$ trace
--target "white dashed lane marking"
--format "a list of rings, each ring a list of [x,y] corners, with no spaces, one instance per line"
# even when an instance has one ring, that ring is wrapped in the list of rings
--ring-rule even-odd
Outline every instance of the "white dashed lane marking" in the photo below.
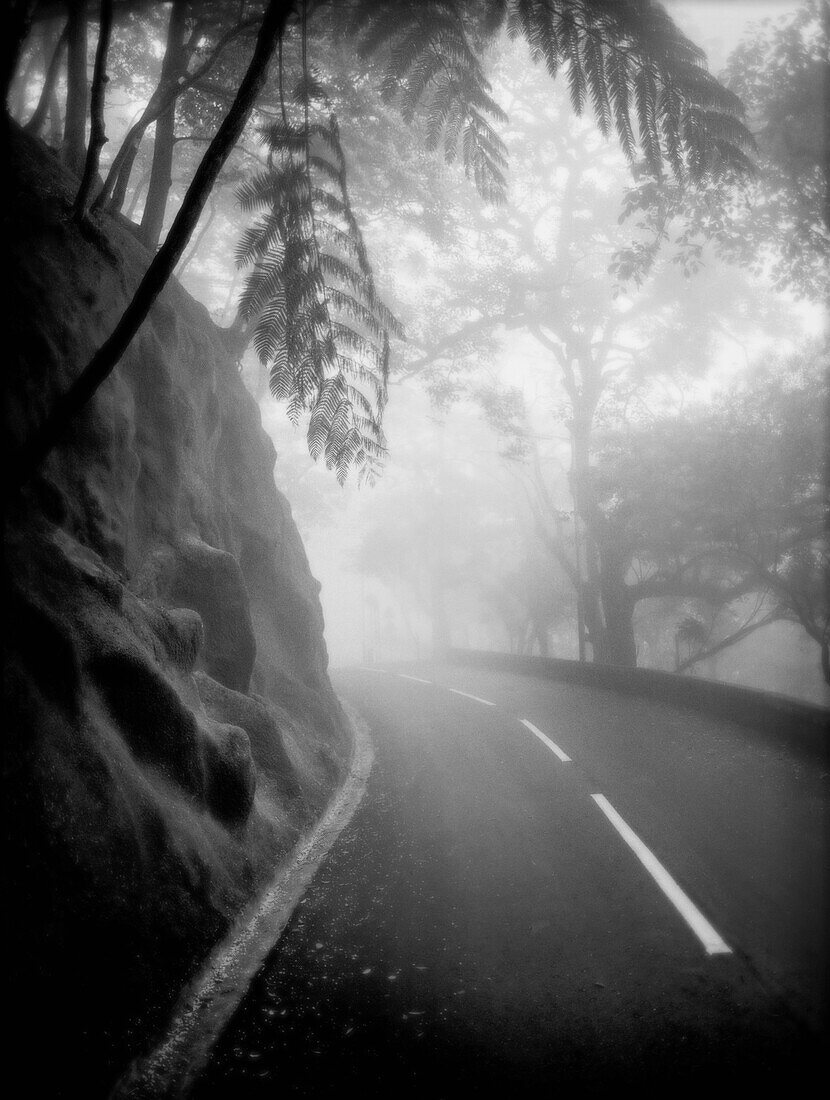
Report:
[[[519,721],[555,754],[562,763],[571,762],[571,758],[557,745],[546,735],[527,719],[520,719]]]
[[[489,701],[457,689],[449,688],[448,690],[455,694],[472,700],[487,706],[495,706],[495,703]]]
[[[626,843],[631,849],[698,938],[708,954],[731,954],[731,949],[702,914],[656,857],[611,805],[602,794],[592,794],[593,799]]]
[[[732,950],[657,858],[630,827],[602,794],[596,793],[591,795],[592,799],[638,859],[698,939],[708,955],[731,954]],[[536,737],[563,763],[572,763],[571,757],[528,719],[517,720]],[[455,688],[447,688],[454,694],[490,707],[497,706],[493,702]],[[397,673],[398,677],[431,686],[434,682],[412,675]],[[386,669],[362,666],[362,671],[390,674]]]

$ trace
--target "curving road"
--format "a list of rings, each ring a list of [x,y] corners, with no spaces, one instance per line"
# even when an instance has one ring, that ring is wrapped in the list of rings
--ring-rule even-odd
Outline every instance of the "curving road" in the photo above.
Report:
[[[325,1095],[351,1087],[368,1096],[464,1097],[515,1087],[540,1095],[559,1085],[580,1093],[626,1085],[695,1088],[796,1086],[816,1072],[826,1031],[826,776],[816,764],[747,730],[678,708],[589,688],[484,671],[422,667],[399,670],[355,670],[335,676],[336,686],[372,729],[377,757],[364,801],[325,863],[224,1035],[195,1094],[199,1099]]]

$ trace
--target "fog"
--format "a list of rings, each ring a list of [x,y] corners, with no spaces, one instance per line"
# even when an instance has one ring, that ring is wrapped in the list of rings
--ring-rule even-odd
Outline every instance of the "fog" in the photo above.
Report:
[[[366,1098],[495,1095],[714,1092],[739,1079],[747,1093],[807,1094],[825,1064],[830,553],[828,538],[830,219],[827,202],[828,0],[262,0],[14,0],[3,7],[7,229],[4,593],[10,610],[4,661],[10,1044],[31,1096],[185,1097],[325,1096],[353,1088]]]
[[[270,401],[263,402],[263,421],[278,446],[277,480],[290,498],[321,588],[331,660],[335,666],[426,656],[444,645],[579,657],[578,599],[567,571],[584,540],[581,567],[587,579],[591,534],[580,519],[574,532],[569,405],[555,344],[613,323],[619,350],[609,356],[608,382],[597,410],[594,432],[645,431],[658,420],[662,431],[678,417],[706,448],[707,415],[751,415],[744,404],[754,388],[803,369],[801,355],[820,357],[821,305],[774,284],[766,259],[750,270],[720,258],[713,243],[706,241],[692,271],[684,271],[673,244],[683,229],[670,230],[653,273],[641,286],[621,283],[607,272],[615,251],[637,237],[637,218],[617,225],[630,174],[615,141],[604,141],[591,120],[575,118],[564,89],[527,64],[527,47],[504,42],[496,54],[496,95],[511,117],[504,133],[510,156],[510,197],[506,208],[484,208],[459,171],[433,171],[435,211],[419,208],[420,195],[379,195],[365,216],[365,229],[384,296],[405,321],[407,342],[397,346],[385,426],[389,450],[382,477],[371,487],[348,482],[342,489],[306,456],[303,438],[292,432]],[[775,614],[777,596],[763,585],[734,599],[710,601],[681,593],[637,602],[632,621],[638,666],[674,669],[698,651],[716,651],[688,668],[688,672],[826,701],[816,642],[790,614]],[[746,4],[716,26],[713,56],[725,60],[753,17],[786,15],[789,6]],[[679,470],[668,485],[630,485],[606,496],[604,508],[626,507],[624,492],[635,494],[646,524],[654,521],[649,492],[666,502],[686,489]],[[757,484],[737,487],[711,510],[777,508]],[[673,13],[687,29],[712,30],[712,5],[683,4]],[[630,586],[666,566],[634,551],[623,567]],[[671,568],[702,550],[694,536],[688,548],[671,545]],[[444,235],[431,239],[424,221],[432,213],[441,214]],[[563,245],[563,206],[575,190],[575,210]],[[822,437],[803,424],[806,445],[820,449]],[[731,547],[718,565],[733,583]],[[564,299],[569,314],[564,326],[551,318]],[[758,429],[769,444],[777,430],[767,421]],[[718,651],[716,646],[741,631],[745,638]],[[707,491],[705,484],[688,483],[690,495]],[[476,328],[464,343],[445,343]]]
[[[337,114],[353,210],[365,243],[379,297],[399,320],[405,337],[392,338],[383,466],[366,479],[354,468],[344,482],[308,453],[305,415],[295,427],[268,388],[268,371],[249,342],[239,365],[277,450],[275,481],[290,502],[321,590],[330,659],[334,667],[427,656],[451,646],[528,653],[683,671],[827,701],[820,664],[820,639],[826,632],[826,545],[822,542],[827,225],[804,180],[820,172],[822,138],[810,113],[814,25],[802,30],[798,59],[776,54],[776,27],[793,19],[798,4],[677,2],[668,10],[746,102],[748,126],[757,136],[757,176],[730,191],[673,187],[670,174],[660,184],[637,157],[629,163],[614,132],[604,138],[590,104],[577,116],[564,75],[553,81],[522,40],[502,36],[486,52],[493,96],[507,116],[496,127],[507,151],[505,202],[487,202],[460,158],[429,151],[428,119],[406,121],[369,78],[350,79],[348,50],[322,17],[311,24],[308,53],[323,89],[311,112]],[[238,187],[270,154],[253,127],[221,176],[177,271],[182,282],[221,325],[232,325],[249,270],[234,263],[236,242],[252,218],[239,204]],[[143,14],[143,68],[124,50],[108,87],[103,174],[148,96],[164,53],[165,10]],[[184,101],[177,122],[173,183],[165,224],[175,215],[214,104]],[[154,145],[148,137],[139,148],[122,209],[135,223],[142,219]],[[42,79],[34,62],[20,101],[21,118],[35,108]],[[732,54],[751,33],[760,34],[770,56]],[[300,46],[293,30],[284,43],[285,69],[295,78]],[[768,74],[776,64],[790,75],[774,92]],[[773,21],[753,32],[759,16]]]

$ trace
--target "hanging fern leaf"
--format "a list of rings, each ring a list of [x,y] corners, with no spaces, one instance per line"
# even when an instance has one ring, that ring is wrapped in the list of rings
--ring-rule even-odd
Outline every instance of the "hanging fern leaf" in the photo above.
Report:
[[[551,75],[565,62],[570,94],[574,109],[580,112],[589,97],[601,131],[608,133],[612,121],[628,159],[635,159],[637,147],[655,175],[666,160],[677,178],[728,169],[749,170],[748,152],[753,140],[741,121],[743,110],[740,101],[705,70],[703,52],[687,39],[660,5],[640,0],[509,0],[497,4],[490,0],[494,15],[487,24],[492,28],[507,27],[508,33],[524,35],[535,57],[544,56]],[[636,112],[637,130],[632,127],[631,110]],[[504,13],[502,24],[495,17],[495,10]]]
[[[383,66],[382,96],[398,105],[405,119],[424,118],[427,147],[441,150],[448,163],[461,154],[465,171],[485,198],[497,203],[506,197],[506,150],[495,128],[507,118],[494,99],[480,59],[484,48],[501,31],[526,40],[532,57],[555,77],[563,68],[575,111],[591,106],[603,135],[614,130],[628,160],[642,159],[655,176],[667,165],[680,181],[728,171],[748,172],[752,140],[742,122],[742,104],[705,70],[703,53],[682,34],[666,12],[650,0],[399,0],[352,0],[343,17],[362,56],[379,55]],[[294,419],[309,413],[309,447],[342,477],[353,462],[371,477],[384,451],[380,419],[386,399],[390,336],[401,336],[400,326],[377,295],[365,245],[349,199],[345,159],[335,117],[320,121],[316,113],[328,101],[322,79],[311,70],[306,56],[308,4],[302,4],[302,73],[288,104],[281,93],[282,117],[262,130],[269,150],[269,169],[243,184],[238,193],[242,209],[258,216],[239,241],[237,262],[251,268],[241,299],[242,316],[255,322],[255,348],[270,370],[271,387]]]
[[[427,144],[433,149],[443,142],[447,161],[452,162],[461,141],[465,170],[489,201],[505,200],[505,180],[501,166],[505,159],[504,145],[491,129],[488,149],[478,140],[484,117],[494,122],[506,122],[506,116],[491,95],[491,87],[484,74],[478,50],[471,44],[469,6],[445,0],[424,0],[414,3],[378,3],[369,1],[356,4],[351,29],[357,39],[360,55],[385,53],[386,67],[381,89],[386,102],[397,102],[406,121],[410,121],[420,112],[427,120]]]
[[[251,267],[240,301],[242,317],[255,322],[253,343],[260,360],[269,367],[271,393],[286,404],[287,414],[295,425],[304,413],[308,413],[307,443],[313,459],[322,458],[342,482],[353,465],[371,480],[377,473],[386,451],[381,422],[387,387],[389,335],[402,336],[401,326],[377,296],[367,251],[349,200],[345,161],[336,120],[332,115],[326,123],[293,127],[282,121],[261,131],[269,147],[271,168],[243,185],[237,194],[246,211],[264,211],[241,237],[237,251],[238,264]],[[301,85],[306,100],[311,99],[311,81]]]
[[[362,55],[384,54],[386,67],[382,88],[385,99],[397,102],[408,121],[420,111],[426,120],[428,146],[435,149],[443,142],[446,161],[453,161],[460,144],[466,170],[486,197],[496,202],[504,196],[503,147],[495,132],[483,143],[474,113],[495,123],[503,120],[472,43],[485,43],[505,28],[510,37],[525,37],[533,60],[545,64],[552,77],[564,66],[573,108],[581,113],[589,100],[604,135],[615,129],[628,160],[643,157],[656,175],[666,161],[678,179],[724,170],[748,171],[752,139],[742,122],[742,104],[705,70],[703,52],[685,37],[662,7],[647,0],[481,0],[476,6],[453,0],[355,0],[351,25]]]
[[[601,132],[606,139],[610,135],[611,119],[611,110],[608,81],[605,69],[605,62],[603,45],[594,38],[589,38],[585,45],[586,61],[585,70],[588,87],[593,108]]]

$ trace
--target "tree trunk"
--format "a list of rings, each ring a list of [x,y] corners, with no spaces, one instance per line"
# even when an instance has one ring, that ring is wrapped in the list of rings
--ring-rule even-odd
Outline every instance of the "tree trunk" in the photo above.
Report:
[[[212,198],[210,212],[207,218],[203,220],[202,226],[186,256],[183,259],[176,273],[176,278],[181,279],[185,271],[196,255],[216,216],[217,208],[215,198]]]
[[[637,653],[633,625],[634,601],[625,581],[628,561],[616,542],[605,541],[598,546],[598,557],[600,565],[602,602],[605,624],[603,643],[603,663],[634,668],[637,663]]]
[[[78,176],[82,175],[84,168],[86,149],[87,87],[87,20],[84,0],[70,0],[67,30],[67,92],[62,156],[67,167]]]
[[[604,646],[605,626],[600,597],[598,590],[595,585],[582,581],[580,588],[580,596],[582,612],[584,633],[583,652],[586,647],[586,643],[590,645],[591,651],[590,658],[591,662],[600,661]],[[588,659],[586,653],[582,659]]]
[[[593,652],[593,662],[636,668],[636,645],[633,628],[633,603],[625,583],[625,559],[620,557],[619,548],[609,540],[607,521],[597,505],[591,480],[590,443],[594,404],[590,395],[586,398],[572,397],[575,408],[570,428],[572,447],[571,485],[576,511],[584,523],[583,553],[586,578],[580,585],[581,611]]]
[[[129,205],[124,212],[126,218],[132,219],[144,189],[149,179],[149,171],[145,171],[141,176],[135,185],[130,201]]]
[[[601,576],[597,557],[596,536],[592,522],[595,509],[590,480],[590,442],[592,410],[579,407],[580,397],[575,392],[571,397],[574,408],[570,429],[572,454],[569,478],[574,504],[575,544],[578,571],[577,608],[580,631],[580,661],[585,660],[585,639],[590,642],[592,650],[591,660],[605,663],[604,659],[606,626],[601,591]]]
[[[43,47],[45,71],[43,88],[36,108],[24,129],[35,136],[40,136],[48,114],[52,113],[57,100],[56,88],[63,50],[67,39],[68,23],[57,35],[50,32],[45,33]],[[52,119],[54,135],[54,116]]]
[[[125,200],[129,182],[134,164],[138,154],[141,136],[145,130],[142,129],[133,142],[126,150],[125,154],[120,162],[118,172],[114,173],[115,161],[111,165],[107,180],[114,179],[114,185],[109,205],[110,211],[116,213],[121,212]],[[104,186],[95,201],[96,208],[102,205],[107,194],[108,183],[105,182]]]
[[[633,627],[633,607],[623,592],[618,600],[609,608],[609,601],[604,600],[605,618],[606,622],[600,645],[600,652],[595,652],[595,659],[599,663],[635,668],[637,664],[636,644]]]
[[[32,77],[38,66],[37,51],[31,47],[25,66],[16,72],[10,86],[7,105],[9,116],[21,122],[26,109],[29,85]],[[26,52],[21,48],[21,54]]]
[[[112,162],[103,186],[94,203],[94,208],[98,209],[107,205],[112,212],[119,212],[123,206],[133,166],[144,134],[163,109],[162,103],[166,101],[161,84],[156,89],[138,121],[130,128]]]
[[[821,641],[821,667],[825,683],[830,684],[830,639],[825,635]]]
[[[155,124],[155,136],[151,174],[141,222],[142,240],[149,251],[154,252],[158,246],[162,231],[169,193],[172,185],[172,169],[174,146],[175,107],[171,107]]]
[[[574,501],[573,523],[574,527],[573,533],[574,551],[575,583],[578,659],[580,663],[585,663],[587,656],[586,648],[587,636],[584,602],[581,542],[581,537],[579,529],[580,517]]]
[[[29,32],[35,5],[33,0],[12,0],[6,7],[0,25],[0,52],[2,56],[2,74],[3,86],[2,90],[4,109],[7,103],[22,47]],[[9,124],[4,120],[4,127]]]
[[[107,140],[105,131],[104,114],[105,85],[107,80],[106,71],[106,64],[112,24],[113,0],[101,0],[98,44],[97,44],[90,101],[91,128],[89,146],[86,157],[82,181],[74,204],[74,216],[78,219],[85,218],[93,185],[97,177],[100,152]]]
[[[155,125],[155,137],[150,181],[141,224],[142,237],[147,248],[154,252],[160,240],[168,198],[172,182],[172,168],[174,148],[176,99],[167,108],[157,119]],[[186,70],[186,59],[184,44],[188,0],[174,0],[169,22],[166,48],[160,80],[161,86],[173,87]]]
[[[169,87],[160,82],[138,121],[131,127],[114,158],[103,186],[93,205],[97,209],[109,204],[110,208],[119,212],[123,204],[131,170],[144,134],[149,126],[174,103],[185,88],[192,86],[214,66],[226,47],[253,24],[253,17],[249,17],[230,29],[218,42],[212,54],[182,83]]]
[[[8,472],[8,483],[12,491],[19,489],[34,473],[37,468],[63,436],[68,427],[117,365],[173,271],[188,242],[214,184],[229,154],[241,135],[254,105],[266,82],[269,63],[293,7],[291,0],[269,0],[259,31],[252,59],[232,106],[199,165],[167,238],[151,263],[135,294],[113,332],[63,396],[58,399],[52,411],[14,457]]]
[[[59,150],[62,144],[63,122],[57,90],[55,88],[50,97],[48,109],[49,125],[49,144],[52,149]]]

